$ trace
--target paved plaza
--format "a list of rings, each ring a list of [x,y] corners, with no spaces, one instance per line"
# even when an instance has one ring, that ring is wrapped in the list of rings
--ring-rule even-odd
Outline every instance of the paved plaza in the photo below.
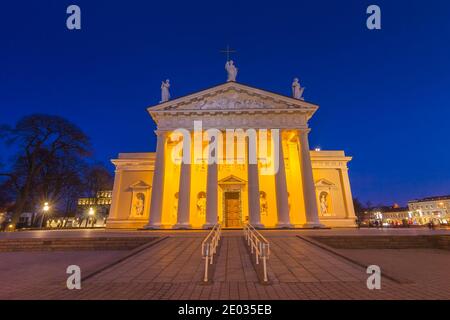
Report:
[[[224,231],[216,260],[212,269],[210,284],[202,284],[204,262],[201,257],[201,244],[207,231],[116,231],[94,230],[66,231],[32,231],[0,234],[0,239],[42,238],[131,237],[158,237],[159,240],[140,250],[130,251],[121,250],[24,252],[0,252],[0,276],[1,280],[0,299],[200,299],[211,300],[222,299],[243,300],[270,299],[450,299],[450,278],[447,273],[450,262],[450,252],[446,250],[430,249],[328,249],[307,240],[317,236],[332,235],[371,236],[395,235],[404,236],[449,234],[448,230],[398,230],[315,230],[263,231],[271,246],[271,254],[268,263],[269,284],[261,284],[242,235],[242,231]],[[382,277],[382,290],[369,290],[366,285],[367,275],[364,266],[378,264],[388,277]],[[73,264],[80,265],[82,272],[82,290],[68,290],[66,286],[66,267]]]

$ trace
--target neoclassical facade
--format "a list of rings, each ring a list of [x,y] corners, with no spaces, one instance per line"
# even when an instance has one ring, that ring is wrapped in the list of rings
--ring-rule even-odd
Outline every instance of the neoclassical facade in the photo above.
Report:
[[[185,228],[208,228],[219,222],[225,228],[241,228],[246,222],[261,228],[287,228],[352,227],[356,225],[347,165],[351,158],[346,156],[343,151],[310,151],[308,137],[310,130],[308,122],[319,106],[306,102],[231,81],[206,90],[149,107],[148,111],[157,125],[157,145],[155,153],[122,153],[112,161],[116,168],[111,210],[107,223],[108,228],[156,229]]]

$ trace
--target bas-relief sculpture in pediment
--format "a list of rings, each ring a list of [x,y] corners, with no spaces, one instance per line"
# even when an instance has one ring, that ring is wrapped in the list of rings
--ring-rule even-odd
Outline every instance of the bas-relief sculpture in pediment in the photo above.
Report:
[[[180,111],[223,110],[237,110],[260,109],[288,108],[288,105],[284,106],[271,102],[271,103],[260,97],[252,96],[248,94],[230,91],[225,93],[220,94],[194,101],[181,105],[164,108],[164,111]]]
[[[264,128],[297,129],[307,128],[307,122],[319,107],[309,103],[248,86],[229,82],[229,83],[205,90],[201,92],[179,98],[160,105],[149,107],[148,111],[156,123],[159,130],[174,130],[178,128],[193,129],[194,121],[202,120],[203,129],[214,128]]]
[[[165,105],[160,105],[149,108],[149,112],[168,111],[192,111],[215,110],[243,110],[260,109],[273,110],[279,109],[284,110],[289,109],[306,111],[312,114],[317,110],[318,106],[299,100],[294,99],[262,90],[234,83],[231,86],[227,84],[206,90],[202,93],[190,95],[169,102]]]
[[[235,110],[258,109],[271,109],[275,107],[275,104],[270,104],[264,101],[260,98],[252,97],[246,94],[240,94],[236,92],[228,94],[223,94],[219,96],[211,98],[206,99],[195,104],[190,106],[192,109],[207,110]]]

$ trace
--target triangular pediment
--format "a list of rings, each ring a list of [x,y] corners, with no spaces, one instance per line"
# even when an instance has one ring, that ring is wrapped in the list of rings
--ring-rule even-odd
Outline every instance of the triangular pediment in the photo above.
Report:
[[[237,177],[233,175],[230,175],[223,179],[218,182],[219,186],[221,184],[245,184],[246,182],[246,181]]]
[[[151,186],[140,180],[136,182],[129,186],[131,187],[128,188],[133,189],[147,189],[151,187]]]
[[[333,187],[337,186],[333,183],[325,179],[321,179],[317,181],[316,180],[315,186],[318,187]]]
[[[298,111],[306,112],[311,116],[318,109],[317,105],[268,91],[241,84],[236,82],[229,82],[195,93],[159,104],[148,108],[149,114],[166,113],[187,113],[192,112],[196,113],[213,112],[231,112],[275,110]]]

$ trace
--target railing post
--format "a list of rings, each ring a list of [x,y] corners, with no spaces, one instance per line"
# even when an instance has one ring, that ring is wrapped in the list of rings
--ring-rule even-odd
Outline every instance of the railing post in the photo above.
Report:
[[[251,255],[255,254],[256,265],[260,265],[260,261],[262,258],[263,278],[263,282],[268,282],[267,265],[267,260],[269,257],[269,243],[254,227],[248,224],[244,228],[244,236],[247,241],[247,245],[250,246]]]
[[[266,282],[268,281],[267,270],[266,261],[266,257],[263,257],[263,269],[264,281]]]
[[[204,282],[208,282],[208,263],[209,265],[208,260],[208,256],[206,256],[205,261],[205,271],[204,278]]]
[[[204,282],[208,282],[208,277],[209,265],[212,265],[214,261],[214,256],[217,252],[217,248],[219,241],[221,237],[221,228],[220,224],[216,224],[202,243],[202,255],[205,260],[205,265]]]

